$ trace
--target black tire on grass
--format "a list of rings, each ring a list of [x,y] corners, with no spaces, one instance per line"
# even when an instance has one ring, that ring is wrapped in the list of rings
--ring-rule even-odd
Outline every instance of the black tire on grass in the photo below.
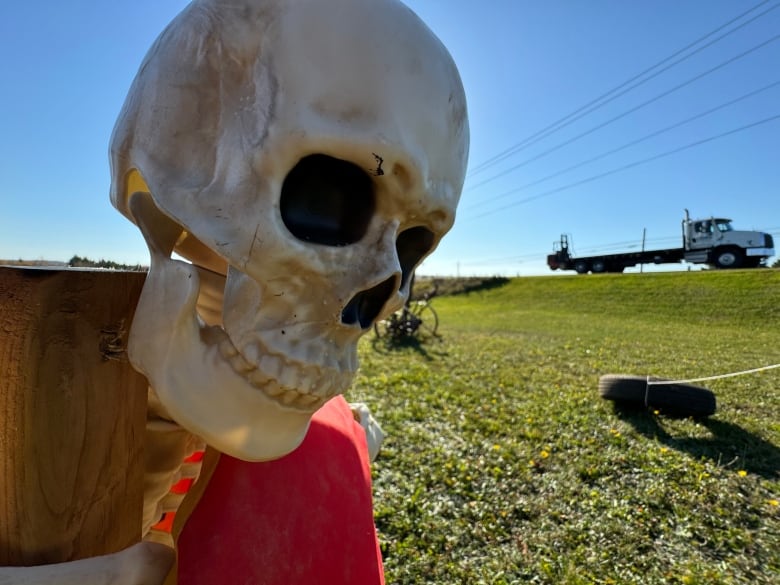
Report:
[[[656,385],[647,386],[647,377],[643,376],[621,375],[610,374],[599,377],[599,391],[602,398],[626,405],[637,407],[646,406],[672,416],[681,416],[704,417],[714,414],[716,410],[716,401],[714,393],[706,388],[683,383]],[[652,381],[663,381],[659,378],[651,378]]]

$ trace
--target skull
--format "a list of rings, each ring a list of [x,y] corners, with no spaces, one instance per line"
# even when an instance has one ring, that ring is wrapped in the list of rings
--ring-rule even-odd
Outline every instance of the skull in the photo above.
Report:
[[[131,331],[130,359],[147,376],[171,418],[221,451],[249,461],[281,457],[301,443],[312,414],[328,399],[346,390],[357,369],[357,340],[376,320],[400,307],[408,298],[411,273],[451,227],[464,178],[468,147],[468,129],[465,98],[459,75],[446,49],[414,13],[395,0],[194,0],[161,34],[142,64],[118,120],[111,141],[112,203],[141,229],[151,252],[151,267]]]

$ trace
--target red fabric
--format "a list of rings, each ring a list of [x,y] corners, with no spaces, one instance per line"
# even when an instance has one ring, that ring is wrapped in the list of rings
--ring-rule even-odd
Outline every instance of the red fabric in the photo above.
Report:
[[[374,525],[368,455],[364,430],[354,419],[347,403],[340,396],[333,399],[316,413],[302,445],[288,456],[271,462],[247,463],[223,454],[201,500],[186,523],[178,539],[179,585],[384,585],[382,562]]]

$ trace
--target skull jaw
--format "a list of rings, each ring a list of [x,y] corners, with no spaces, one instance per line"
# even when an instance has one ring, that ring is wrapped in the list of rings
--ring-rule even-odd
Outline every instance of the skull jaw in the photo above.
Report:
[[[216,327],[204,328],[199,324],[195,309],[199,289],[197,268],[182,262],[165,259],[163,267],[153,266],[141,297],[129,340],[129,357],[134,366],[146,375],[164,407],[176,422],[220,451],[247,461],[257,461],[278,458],[294,450],[304,439],[312,413],[322,404],[315,404],[309,409],[286,407],[269,397],[234,370],[219,348],[218,340],[229,342],[225,333]]]
[[[197,303],[201,286],[197,267],[167,257],[179,229],[158,211],[148,194],[137,193],[131,202],[133,213],[148,243],[151,255],[151,267],[137,308],[128,343],[128,355],[135,368],[146,376],[161,402],[174,421],[220,451],[245,461],[260,461],[282,457],[296,448],[304,439],[312,414],[329,398],[288,391],[280,397],[277,382],[251,370],[222,328],[204,325],[197,312]],[[340,394],[348,385],[352,377],[344,376],[333,390]],[[289,406],[282,401],[292,396],[297,399]]]

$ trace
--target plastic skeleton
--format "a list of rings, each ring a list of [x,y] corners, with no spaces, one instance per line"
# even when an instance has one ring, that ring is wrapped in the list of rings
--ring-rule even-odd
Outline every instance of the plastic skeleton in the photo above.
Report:
[[[181,476],[197,472],[182,466],[183,457],[204,443],[245,462],[279,458],[300,445],[315,410],[348,388],[357,370],[357,340],[375,321],[403,306],[413,270],[452,226],[464,178],[468,147],[468,126],[464,92],[455,66],[445,48],[416,15],[395,0],[194,0],[162,33],[142,64],[117,123],[111,140],[112,203],[141,229],[151,252],[151,266],[130,334],[130,360],[151,382],[144,528],[148,539],[157,539],[149,529],[162,510],[178,506],[167,490]],[[14,583],[156,583],[170,557],[169,548],[143,543],[115,555],[41,569],[37,577],[16,577]]]
[[[176,513],[187,491],[171,490],[173,486],[184,480],[190,483],[198,479],[203,459],[191,456],[205,450],[206,444],[202,439],[188,432],[173,421],[161,403],[154,390],[150,387],[149,394],[146,441],[146,467],[144,493],[143,529],[144,541],[161,543],[172,547],[174,543],[169,528],[158,527],[158,520],[166,514]],[[200,270],[201,288],[197,307],[199,315],[210,325],[218,324],[219,313],[214,309],[221,306],[217,301],[222,290],[214,284],[224,284],[224,279],[220,279],[213,274]],[[361,403],[352,403],[350,407],[355,418],[365,430],[371,461],[376,458],[384,437],[382,429],[371,415],[367,406]]]

